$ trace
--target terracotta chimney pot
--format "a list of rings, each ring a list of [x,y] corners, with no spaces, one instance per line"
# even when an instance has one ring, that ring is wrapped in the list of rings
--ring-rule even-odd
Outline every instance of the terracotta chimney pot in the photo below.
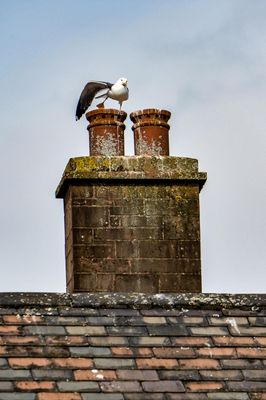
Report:
[[[169,131],[170,127],[168,123],[167,123],[171,115],[169,111],[165,110],[155,109],[145,109],[130,113],[130,118],[134,124],[133,123],[132,129],[134,133],[134,141],[135,155],[150,156],[169,156]]]
[[[114,109],[96,109],[86,113],[86,117],[89,122],[88,128],[89,134],[89,147],[91,156],[107,156],[107,157],[124,155],[124,134],[125,126],[124,122],[127,116],[127,114],[123,111],[118,110]]]

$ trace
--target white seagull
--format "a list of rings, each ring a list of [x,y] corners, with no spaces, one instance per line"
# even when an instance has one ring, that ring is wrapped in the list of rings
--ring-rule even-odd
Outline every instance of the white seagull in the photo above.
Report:
[[[91,81],[86,84],[81,94],[77,105],[76,114],[76,120],[79,120],[86,111],[91,104],[94,98],[98,92],[103,90],[108,89],[105,93],[98,96],[95,98],[104,98],[103,102],[97,105],[98,108],[103,108],[105,101],[109,98],[119,101],[121,111],[122,103],[128,99],[129,91],[127,86],[129,81],[125,78],[121,78],[114,84],[108,82],[100,81]]]

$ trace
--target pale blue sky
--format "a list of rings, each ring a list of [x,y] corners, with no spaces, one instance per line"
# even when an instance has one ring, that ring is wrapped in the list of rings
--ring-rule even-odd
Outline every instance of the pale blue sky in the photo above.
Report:
[[[199,159],[200,171],[208,171],[208,181],[201,194],[201,218],[203,286],[204,292],[265,292],[266,264],[266,187],[265,183],[266,155],[266,2],[258,0],[169,0],[163,2],[154,0],[0,0],[0,79],[1,155],[0,159],[1,181],[0,214],[0,291],[65,291],[63,204],[54,198],[54,192],[69,157],[89,154],[85,120],[76,123],[74,117],[76,102],[85,83],[92,79],[114,81],[122,75],[129,79],[130,99],[124,106],[126,113],[148,107],[166,108],[172,112],[170,138],[172,155],[193,157]],[[126,154],[133,154],[131,123],[128,118],[126,136]]]

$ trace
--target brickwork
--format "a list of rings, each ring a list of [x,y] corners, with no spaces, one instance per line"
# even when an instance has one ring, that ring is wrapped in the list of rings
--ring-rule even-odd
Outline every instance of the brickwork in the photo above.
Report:
[[[154,157],[147,162],[147,158],[138,159],[138,166],[133,158],[112,157],[113,165],[108,166],[103,158],[99,167],[91,168],[90,163],[95,162],[96,157],[88,157],[84,162],[87,167],[86,173],[75,172],[71,179],[68,169],[63,182],[64,188],[63,193],[65,208],[66,253],[67,287],[69,292],[80,292],[85,291],[94,292],[109,291],[157,293],[164,292],[201,292],[200,236],[199,203],[199,193],[202,181],[195,165],[196,160],[180,159],[173,157]],[[98,180],[94,173],[98,169]]]
[[[9,400],[146,400],[266,400],[266,296],[237,295],[167,295],[65,294],[28,294],[10,293],[0,295],[0,399]]]

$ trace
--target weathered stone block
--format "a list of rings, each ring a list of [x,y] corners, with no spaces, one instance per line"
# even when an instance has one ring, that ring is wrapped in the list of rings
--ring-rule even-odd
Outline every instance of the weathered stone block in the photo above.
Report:
[[[114,287],[114,278],[115,278],[114,274],[97,274],[97,287],[98,291],[109,291],[109,292],[113,291]]]
[[[196,259],[200,259],[200,241],[198,240],[183,240],[178,242],[178,253],[179,257],[183,258]]]
[[[73,228],[73,234],[71,235],[71,239],[72,243],[79,244],[89,244],[93,242],[93,231],[92,229],[84,228]],[[67,242],[67,247],[71,246],[70,242],[69,245]]]
[[[104,244],[84,245],[74,245],[73,251],[75,259],[76,258],[114,258],[115,255],[114,244],[112,243],[108,244]]]
[[[139,254],[140,258],[166,258],[170,259],[175,257],[175,242],[164,240],[149,240],[145,241],[141,241],[139,244]]]
[[[78,288],[77,292],[78,291],[97,291],[97,275],[94,273],[83,274],[75,273],[74,276],[74,288]]]
[[[131,259],[139,257],[139,243],[135,240],[131,241],[117,241],[116,244],[116,254],[117,258],[119,258],[126,259],[131,258]]]
[[[75,261],[76,268],[76,272],[89,273],[130,273],[131,269],[131,260],[124,259],[122,263],[121,260],[113,258],[85,258],[79,259],[78,257]]]
[[[109,224],[108,217],[108,211],[107,207],[88,207],[86,206],[82,207],[78,207],[76,206],[72,208],[72,222],[73,226],[78,227],[86,227],[84,228],[90,227],[105,226]]]
[[[87,184],[85,185],[79,185],[72,187],[71,191],[71,195],[72,199],[87,199],[93,197],[94,192],[94,188],[93,185]]]
[[[165,292],[172,292],[170,291],[177,292],[189,292],[193,293],[202,291],[201,290],[201,277],[198,273],[198,275],[186,274],[181,274],[175,273],[177,274],[161,274],[160,277],[160,291]]]
[[[133,275],[116,275],[115,284],[114,288],[116,290],[114,291],[131,292],[133,287],[135,292],[146,293],[157,293],[159,290],[159,282],[158,275],[146,275],[137,274]]]

